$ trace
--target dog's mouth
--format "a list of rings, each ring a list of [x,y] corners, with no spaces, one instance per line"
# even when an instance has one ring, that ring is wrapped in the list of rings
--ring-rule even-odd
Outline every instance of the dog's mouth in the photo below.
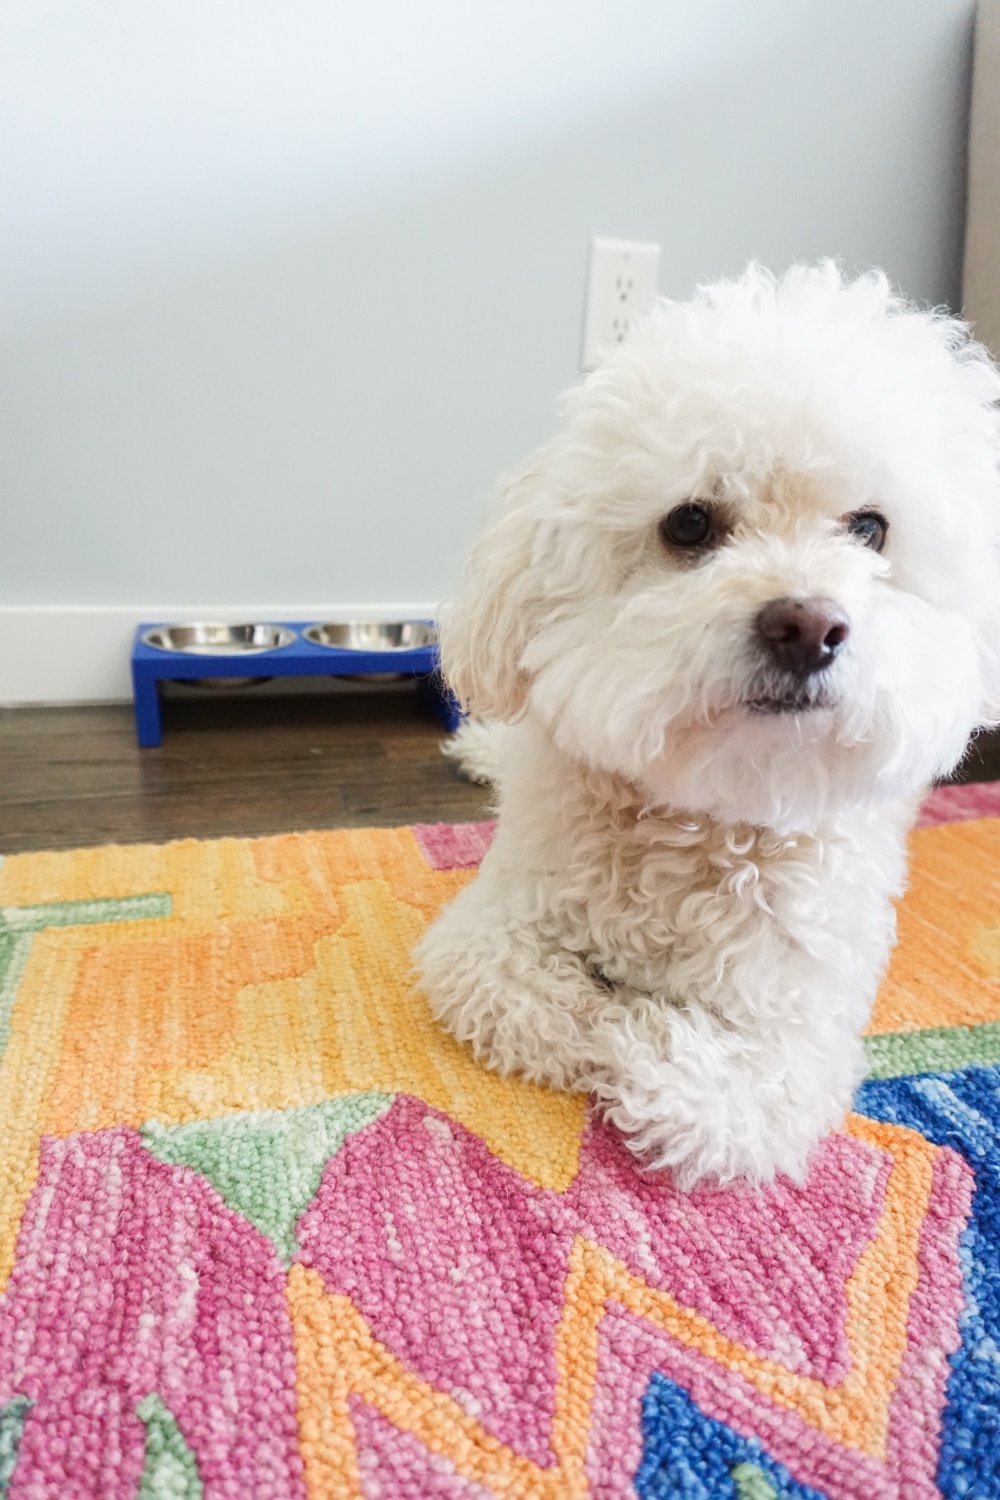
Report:
[[[765,715],[793,714],[813,711],[824,706],[829,706],[808,695],[797,694],[780,697],[762,696],[748,700],[747,706],[751,713]]]
[[[836,700],[835,696],[823,682],[807,680],[806,682],[755,684],[744,701],[745,706],[753,715],[786,715],[813,712],[834,707]]]

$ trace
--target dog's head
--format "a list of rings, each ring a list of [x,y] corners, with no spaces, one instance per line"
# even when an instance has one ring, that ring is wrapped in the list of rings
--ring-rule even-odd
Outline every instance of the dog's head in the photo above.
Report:
[[[444,668],[463,703],[486,718],[514,719],[527,707],[568,755],[629,778],[650,801],[783,829],[808,828],[840,808],[910,795],[958,761],[972,728],[994,716],[1000,703],[1000,488],[997,471],[1000,376],[962,324],[898,300],[880,273],[847,282],[829,262],[773,278],[754,266],[739,280],[703,288],[690,303],[661,303],[637,331],[566,397],[563,429],[506,488],[500,515],[473,553],[464,596],[445,619]]]

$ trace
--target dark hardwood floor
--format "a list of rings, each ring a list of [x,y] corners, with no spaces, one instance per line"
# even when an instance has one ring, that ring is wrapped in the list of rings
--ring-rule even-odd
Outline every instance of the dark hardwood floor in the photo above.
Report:
[[[0,709],[0,853],[194,837],[249,836],[312,828],[472,820],[488,816],[486,791],[463,781],[438,749],[444,732],[421,708],[411,687],[293,695],[210,697],[170,690],[164,708],[164,741],[160,749],[137,749],[130,706]],[[975,781],[1000,779],[1000,734],[982,735],[973,745],[957,779]]]
[[[463,781],[438,749],[445,732],[420,706],[411,687],[290,696],[174,696],[170,689],[164,705],[164,739],[159,749],[137,749],[130,705],[0,709],[0,854],[121,842],[160,842],[183,837],[251,836],[314,828],[472,820],[486,816],[486,790]]]
[[[994,781],[1000,780],[1000,729],[989,732],[983,732],[974,739],[968,749],[964,760],[950,780],[962,783]]]

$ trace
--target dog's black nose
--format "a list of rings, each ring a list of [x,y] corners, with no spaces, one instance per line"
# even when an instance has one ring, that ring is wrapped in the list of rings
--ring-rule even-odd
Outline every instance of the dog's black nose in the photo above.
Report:
[[[756,626],[758,637],[776,664],[786,672],[805,678],[828,667],[842,648],[850,633],[850,622],[844,610],[832,600],[820,597],[804,598],[785,597],[770,601],[757,615]]]

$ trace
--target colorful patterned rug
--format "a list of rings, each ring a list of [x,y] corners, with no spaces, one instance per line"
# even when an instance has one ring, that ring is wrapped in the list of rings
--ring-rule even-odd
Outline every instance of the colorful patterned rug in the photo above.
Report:
[[[913,839],[913,886],[900,911],[901,940],[868,1037],[872,1073],[845,1128],[821,1146],[807,1187],[685,1195],[643,1173],[583,1101],[487,1074],[433,1024],[408,983],[410,949],[426,921],[471,877],[491,834],[488,825],[339,832],[13,856],[0,873],[0,1497],[63,1500],[249,1500],[625,1496],[749,1500],[1000,1495],[1000,816],[998,787],[938,791]]]

